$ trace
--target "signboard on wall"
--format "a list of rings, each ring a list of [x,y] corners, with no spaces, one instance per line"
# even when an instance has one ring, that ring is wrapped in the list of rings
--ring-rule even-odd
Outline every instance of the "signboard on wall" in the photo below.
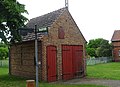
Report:
[[[48,34],[48,27],[44,27],[42,28],[38,28],[38,33],[44,34]]]

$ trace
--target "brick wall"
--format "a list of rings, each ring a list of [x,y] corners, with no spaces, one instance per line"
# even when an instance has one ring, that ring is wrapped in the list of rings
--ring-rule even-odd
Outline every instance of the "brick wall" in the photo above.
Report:
[[[35,61],[34,56],[35,56],[34,52],[35,54],[34,47],[34,42],[32,41],[28,42],[26,42],[19,44],[15,44],[10,47],[10,50],[11,54],[10,52],[11,56],[10,54],[11,58],[10,56],[11,60],[11,74],[13,75],[25,77],[30,78],[35,78]],[[39,61],[40,59],[40,51],[38,52],[39,56]],[[40,77],[41,74],[40,73],[39,78],[41,79],[41,75]],[[39,74],[40,72],[41,73],[40,68],[39,70]]]
[[[117,61],[115,62],[120,61],[119,51],[120,49],[120,42],[119,41],[117,42],[112,42],[113,48],[113,55],[114,61]]]

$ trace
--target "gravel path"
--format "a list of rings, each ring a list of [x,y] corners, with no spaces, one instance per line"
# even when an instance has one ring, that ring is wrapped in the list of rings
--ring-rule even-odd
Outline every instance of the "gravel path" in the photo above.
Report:
[[[120,80],[104,80],[104,79],[86,79],[86,78],[82,78],[82,79],[73,79],[73,80],[69,80],[70,81],[62,82],[62,83],[64,83],[64,84],[96,84],[96,85],[103,85],[103,86],[108,86],[108,87],[120,87]],[[61,82],[60,83],[61,83]]]

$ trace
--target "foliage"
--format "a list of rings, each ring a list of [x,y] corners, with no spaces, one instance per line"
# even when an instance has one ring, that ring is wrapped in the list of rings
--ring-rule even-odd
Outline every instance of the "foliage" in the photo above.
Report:
[[[96,57],[95,48],[88,48],[86,49],[88,54],[90,55],[88,56],[95,57]]]
[[[8,58],[8,46],[3,43],[0,43],[0,60]]]
[[[26,87],[26,79],[18,77],[8,75],[8,68],[0,68],[0,87]],[[73,84],[75,85],[69,84],[57,84],[51,83],[53,84],[45,83],[41,82],[43,83],[39,83],[39,87],[106,87],[106,86],[92,85],[88,84],[90,85],[86,84],[79,84],[81,85]]]
[[[89,42],[87,46],[87,47],[92,48],[98,48],[99,47],[101,42],[103,39],[101,38],[97,38],[99,39],[93,39],[89,40]]]
[[[8,40],[11,40],[11,42],[20,41],[20,36],[18,34],[17,30],[19,27],[23,27],[25,22],[27,21],[27,18],[23,16],[23,13],[27,13],[27,11],[25,9],[25,5],[21,4],[16,0],[0,0],[0,37],[2,40],[2,42],[3,40],[6,44]]]
[[[8,58],[8,49],[6,48],[1,47],[0,50],[0,60]]]
[[[120,63],[115,63],[111,62],[113,63],[100,64],[91,66],[87,66],[87,77],[92,78],[96,78],[109,79],[116,80],[120,80]]]
[[[87,45],[87,54],[91,56],[92,57],[108,57],[112,56],[112,45],[108,42],[110,41],[100,38],[96,39],[94,39],[90,40],[88,44]]]
[[[96,52],[97,56],[101,57],[103,56],[107,57],[106,56],[108,57],[112,55],[112,45],[110,44],[109,43],[107,40],[102,40],[100,44],[101,44],[100,47],[97,48]]]
[[[2,42],[0,42],[0,47],[5,47],[3,48],[9,47],[7,45]]]

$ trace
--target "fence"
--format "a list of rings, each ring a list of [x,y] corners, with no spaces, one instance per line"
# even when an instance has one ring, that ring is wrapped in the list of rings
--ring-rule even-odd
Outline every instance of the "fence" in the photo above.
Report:
[[[87,65],[93,65],[103,63],[107,63],[112,61],[114,59],[107,57],[102,57],[98,58],[87,58],[86,61]],[[9,65],[9,61],[7,60],[0,60],[0,67],[8,67]]]
[[[7,60],[0,60],[0,67],[8,67],[9,65],[9,61]]]
[[[86,61],[87,65],[93,65],[103,63],[107,63],[112,61],[113,59],[109,57],[101,57],[97,58],[87,58]]]

